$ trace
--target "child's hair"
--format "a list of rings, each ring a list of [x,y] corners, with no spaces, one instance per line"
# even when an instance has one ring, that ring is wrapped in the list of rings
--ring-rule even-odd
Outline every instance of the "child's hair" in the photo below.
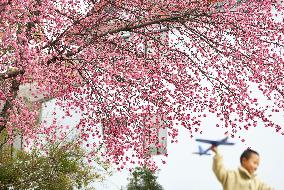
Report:
[[[259,155],[258,152],[255,151],[249,148],[247,149],[241,154],[240,159],[240,163],[242,164],[243,157],[244,158],[249,159],[252,153],[253,154]]]

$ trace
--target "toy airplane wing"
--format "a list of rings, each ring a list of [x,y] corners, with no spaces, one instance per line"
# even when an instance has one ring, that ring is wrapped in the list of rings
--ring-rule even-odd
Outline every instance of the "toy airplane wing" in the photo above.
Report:
[[[228,142],[227,141],[228,137],[227,137],[223,139],[222,139],[218,141],[219,140],[214,140],[200,139],[196,139],[196,141],[210,144],[215,146],[222,145],[233,145],[236,143]]]

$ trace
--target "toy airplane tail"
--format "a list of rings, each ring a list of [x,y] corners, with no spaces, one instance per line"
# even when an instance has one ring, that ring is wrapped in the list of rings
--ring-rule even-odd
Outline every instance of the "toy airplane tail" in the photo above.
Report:
[[[199,144],[198,148],[198,152],[194,152],[193,154],[199,154],[200,156],[203,155],[212,155],[208,153],[207,154],[207,150],[203,150],[203,149]]]

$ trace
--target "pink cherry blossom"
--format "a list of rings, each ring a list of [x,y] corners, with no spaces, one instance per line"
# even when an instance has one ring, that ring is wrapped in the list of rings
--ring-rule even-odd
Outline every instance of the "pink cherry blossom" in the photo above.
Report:
[[[26,140],[39,139],[41,135],[46,135],[46,139],[52,141],[65,138],[66,127],[60,126],[55,119],[50,126],[47,121],[38,122],[40,102],[32,105],[27,105],[25,99],[17,96],[19,85],[32,83],[38,85],[38,93],[43,94],[44,99],[57,98],[57,103],[65,112],[64,118],[71,118],[74,113],[80,112],[82,117],[75,128],[79,138],[76,142],[81,145],[86,144],[91,154],[100,153],[108,160],[118,163],[120,170],[128,163],[149,163],[149,143],[156,143],[157,135],[150,135],[154,128],[162,127],[150,118],[157,116],[162,118],[172,142],[177,142],[178,127],[182,126],[188,129],[191,135],[202,133],[201,119],[212,114],[219,118],[218,126],[227,128],[228,134],[235,136],[238,131],[255,127],[261,122],[282,134],[283,124],[275,123],[269,115],[276,113],[283,113],[284,107],[283,21],[276,21],[275,12],[282,19],[283,5],[275,0],[259,1],[255,0],[247,1],[228,0],[224,1],[190,1],[161,0],[145,1],[131,0],[109,1],[79,0],[12,0],[0,0],[0,57],[1,67],[0,80],[1,84],[0,99],[6,107],[2,109],[0,117],[6,122],[0,124],[0,131],[6,128],[11,136],[17,131],[23,134]],[[251,90],[254,85],[260,94],[270,103],[264,106]],[[126,155],[129,150],[133,156]]]

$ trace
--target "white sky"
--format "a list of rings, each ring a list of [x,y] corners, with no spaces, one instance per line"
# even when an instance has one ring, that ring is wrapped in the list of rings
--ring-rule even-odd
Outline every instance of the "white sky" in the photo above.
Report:
[[[196,133],[192,139],[187,130],[183,128],[179,129],[179,142],[174,144],[168,143],[168,150],[169,156],[166,158],[162,156],[154,156],[154,158],[157,162],[160,169],[158,176],[158,182],[163,186],[165,190],[196,190],[221,189],[221,187],[214,175],[212,171],[212,155],[208,156],[202,156],[191,154],[197,150],[199,144],[206,148],[210,145],[200,143],[195,141],[196,138],[205,138],[214,140],[218,140],[224,138],[226,129],[222,128],[216,128],[215,123],[219,121],[213,117],[208,117],[202,121],[202,135]],[[265,128],[261,123],[258,127],[252,128],[247,131],[240,132],[237,137],[228,140],[237,143],[233,146],[219,146],[220,151],[224,157],[224,162],[228,169],[235,169],[239,167],[239,158],[242,152],[249,146],[259,152],[261,160],[257,174],[260,179],[275,188],[275,190],[284,188],[282,173],[284,170],[284,165],[282,161],[284,160],[284,151],[282,147],[284,144],[284,136],[279,133],[276,133],[273,128]],[[97,190],[117,190],[123,187],[125,188],[128,182],[127,179],[130,173],[126,170],[121,172],[115,172],[114,175],[108,178],[102,183],[96,185]],[[51,118],[54,109],[60,116],[60,110],[54,106],[54,101],[50,101],[45,109],[43,110],[42,115],[43,118]],[[75,118],[63,120],[59,123],[73,125],[78,121],[78,114]],[[283,128],[283,113],[273,119],[280,124]],[[161,164],[161,159],[166,161],[165,165]],[[240,142],[243,137],[246,142]],[[241,138],[237,138],[240,134]]]
[[[225,129],[214,127],[212,120],[209,119],[203,122],[204,131],[202,135],[195,135],[192,140],[185,129],[180,129],[179,143],[175,144],[168,144],[168,151],[169,155],[166,159],[167,165],[159,164],[160,168],[158,175],[158,182],[167,190],[196,190],[221,189],[221,185],[219,184],[212,171],[212,155],[208,156],[201,156],[192,154],[192,152],[196,151],[199,143],[194,140],[196,138],[220,139],[224,137]],[[284,151],[282,147],[284,144],[284,136],[274,131],[274,130],[260,125],[257,127],[244,132],[241,136],[245,138],[246,142],[241,142],[241,139],[237,138],[231,138],[228,140],[237,143],[233,146],[219,146],[220,151],[224,157],[224,164],[229,169],[235,169],[239,167],[239,158],[242,152],[249,146],[259,152],[261,161],[257,173],[259,178],[266,183],[275,188],[275,190],[284,188],[282,173],[284,170],[284,165],[282,161],[284,160]],[[127,177],[129,177],[129,172],[124,171],[115,173],[116,174],[107,179],[104,185],[99,185],[97,190],[116,190],[127,185]],[[156,156],[155,159],[160,160],[162,156]],[[204,144],[203,147],[208,147],[209,145]]]

